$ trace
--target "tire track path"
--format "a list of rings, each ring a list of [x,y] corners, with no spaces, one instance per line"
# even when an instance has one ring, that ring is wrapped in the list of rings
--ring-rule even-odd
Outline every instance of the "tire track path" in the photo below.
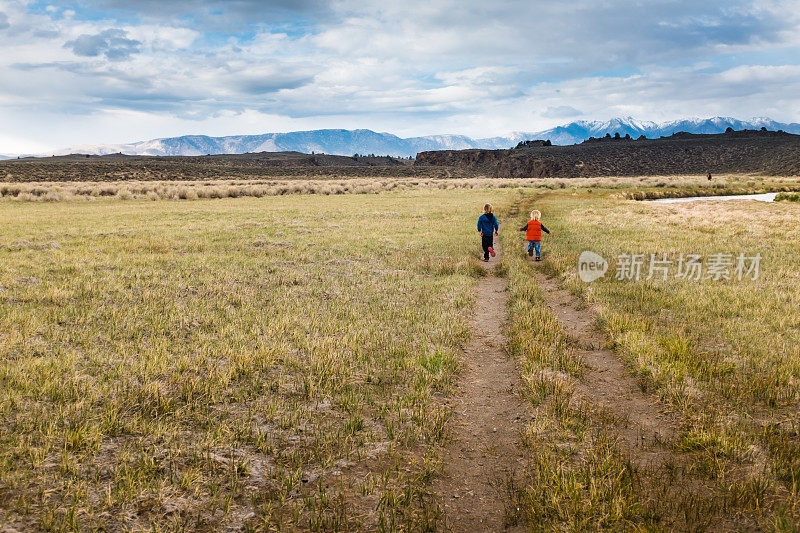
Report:
[[[658,467],[668,460],[678,460],[678,454],[672,451],[668,443],[674,441],[679,431],[679,424],[674,413],[654,395],[643,392],[618,355],[605,347],[606,337],[594,327],[596,319],[594,312],[585,306],[581,300],[559,286],[556,280],[537,272],[536,280],[542,291],[542,296],[553,314],[577,344],[575,352],[588,364],[587,372],[575,384],[574,400],[585,401],[614,415],[620,422],[614,428],[624,441],[633,461],[640,466]]]

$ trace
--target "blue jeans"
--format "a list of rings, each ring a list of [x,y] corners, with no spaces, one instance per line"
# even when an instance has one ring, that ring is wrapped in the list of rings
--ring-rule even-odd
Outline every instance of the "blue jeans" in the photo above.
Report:
[[[536,257],[540,256],[541,245],[541,241],[528,241],[528,252],[530,256],[533,249],[534,251],[535,249]]]

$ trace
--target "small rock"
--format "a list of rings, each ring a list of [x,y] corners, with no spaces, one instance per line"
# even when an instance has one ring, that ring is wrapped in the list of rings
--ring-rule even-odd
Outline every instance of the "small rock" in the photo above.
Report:
[[[316,481],[319,477],[319,474],[309,473],[307,475],[303,476],[302,481],[304,483],[312,483]]]

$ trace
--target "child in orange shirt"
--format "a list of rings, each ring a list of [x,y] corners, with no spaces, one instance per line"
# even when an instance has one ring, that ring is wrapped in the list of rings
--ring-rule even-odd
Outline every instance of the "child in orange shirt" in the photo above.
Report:
[[[530,213],[530,220],[518,230],[522,231],[526,231],[526,238],[528,242],[527,250],[529,256],[533,256],[534,249],[536,253],[535,261],[540,261],[541,253],[541,245],[542,231],[548,234],[551,232],[540,222],[541,215],[540,211],[535,210]]]

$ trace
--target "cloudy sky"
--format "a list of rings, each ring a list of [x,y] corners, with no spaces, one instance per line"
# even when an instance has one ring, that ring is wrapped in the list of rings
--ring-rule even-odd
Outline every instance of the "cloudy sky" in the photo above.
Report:
[[[797,1],[572,0],[568,2],[525,0],[226,0],[95,0],[52,2],[0,0],[0,153],[42,152],[52,148],[88,143],[116,143],[192,133],[222,135],[339,127],[375,129],[405,136],[440,133],[461,133],[477,137],[542,129],[565,122],[627,116],[658,121],[693,116],[768,116],[781,121],[800,121],[800,12]]]

